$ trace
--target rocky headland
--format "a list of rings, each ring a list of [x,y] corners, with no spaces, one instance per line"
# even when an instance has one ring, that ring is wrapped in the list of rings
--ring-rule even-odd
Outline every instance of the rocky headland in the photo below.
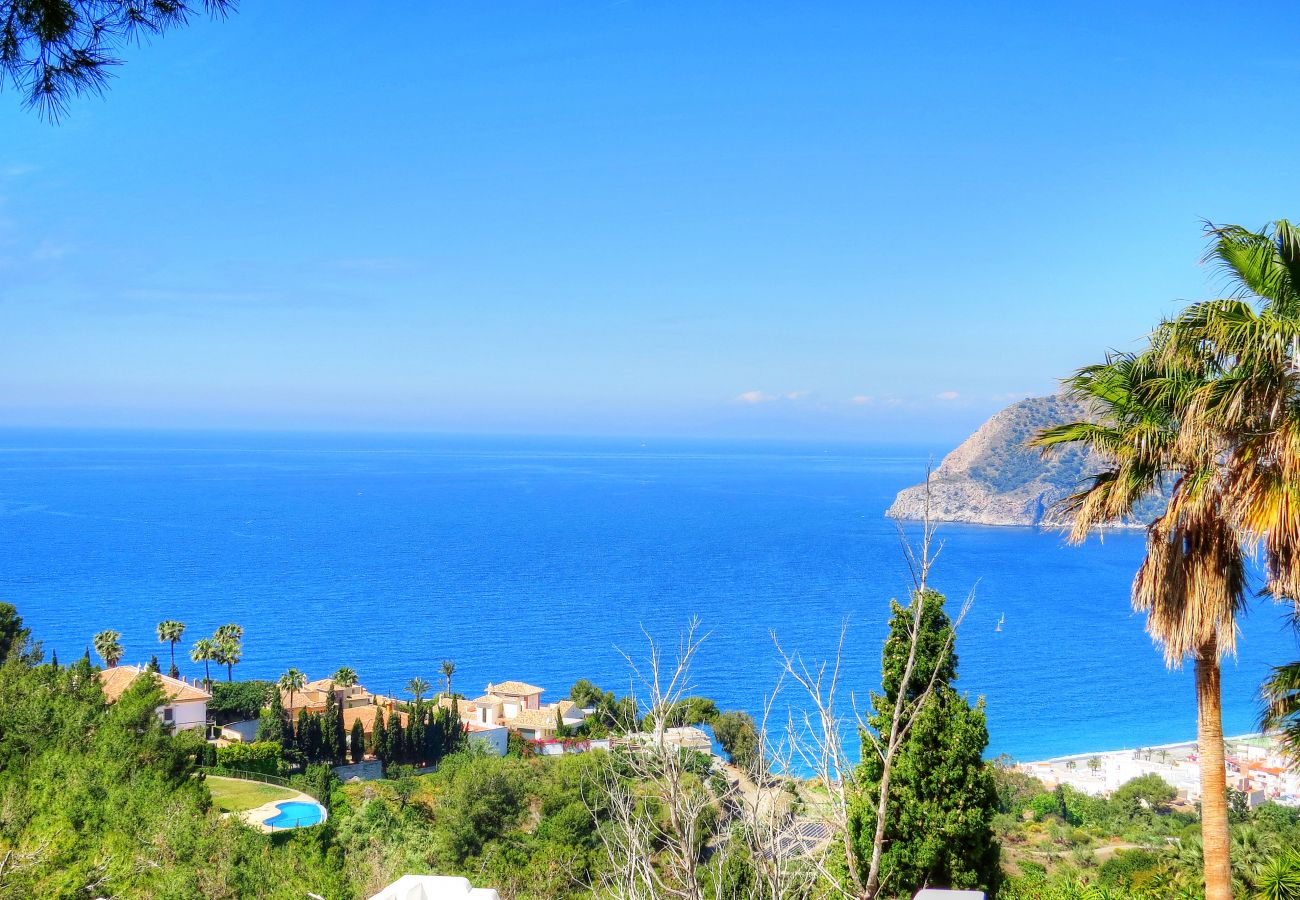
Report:
[[[931,477],[931,520],[1005,526],[1060,526],[1066,518],[1056,505],[1106,466],[1090,452],[1078,447],[1061,448],[1046,456],[1027,444],[1042,428],[1089,418],[1085,406],[1062,395],[1019,400],[996,414],[946,457]],[[886,515],[904,520],[922,518],[926,485],[920,484],[900,491]],[[1143,504],[1132,521],[1117,522],[1112,525],[1134,527],[1147,524],[1159,511],[1164,501],[1155,497]]]

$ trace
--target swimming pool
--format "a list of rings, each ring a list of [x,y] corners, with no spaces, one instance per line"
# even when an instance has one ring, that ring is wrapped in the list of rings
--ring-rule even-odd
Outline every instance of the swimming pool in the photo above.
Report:
[[[280,813],[269,819],[264,820],[263,824],[273,828],[282,828],[286,829],[306,827],[318,824],[324,819],[324,810],[319,804],[308,802],[291,801],[275,804]]]

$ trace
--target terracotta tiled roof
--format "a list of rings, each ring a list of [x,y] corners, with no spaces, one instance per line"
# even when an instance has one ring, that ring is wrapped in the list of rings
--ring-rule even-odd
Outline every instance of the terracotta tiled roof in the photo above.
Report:
[[[364,734],[372,734],[374,730],[376,714],[383,711],[385,718],[385,724],[387,724],[387,712],[380,707],[371,705],[342,709],[342,714],[344,730],[349,733],[354,722],[361,720]],[[409,720],[407,714],[399,711],[398,716],[404,728],[408,725]]]
[[[509,719],[505,723],[508,727],[535,730],[541,729],[554,730],[556,726],[556,712],[554,708],[532,710],[530,709],[521,710],[517,715]]]
[[[514,696],[526,696],[543,693],[545,689],[519,681],[506,681],[488,685],[486,692],[490,694],[504,694]]]
[[[109,703],[114,703],[145,670],[136,666],[118,666],[100,671],[99,676],[105,696]],[[161,683],[163,694],[171,702],[207,701],[211,698],[210,694],[202,689],[187,682],[164,675],[154,673]]]

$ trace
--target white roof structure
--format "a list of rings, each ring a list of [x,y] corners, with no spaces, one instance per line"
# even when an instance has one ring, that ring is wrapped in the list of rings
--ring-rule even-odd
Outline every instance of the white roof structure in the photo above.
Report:
[[[498,892],[493,889],[473,888],[467,879],[458,877],[418,875],[405,875],[368,900],[500,900]]]

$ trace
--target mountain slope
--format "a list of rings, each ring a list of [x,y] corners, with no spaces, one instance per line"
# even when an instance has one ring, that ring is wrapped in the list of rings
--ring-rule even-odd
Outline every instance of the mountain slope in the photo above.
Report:
[[[1063,448],[1046,457],[1027,444],[1041,428],[1089,417],[1084,406],[1061,395],[1021,400],[997,413],[943,460],[931,479],[931,515],[934,520],[992,525],[1061,525],[1062,515],[1054,506],[1104,468],[1104,463],[1089,452],[1077,447]],[[903,519],[919,519],[923,513],[924,484],[901,490],[886,515]],[[1163,505],[1163,499],[1153,498],[1143,503],[1135,521],[1115,524],[1138,525],[1151,521]]]

